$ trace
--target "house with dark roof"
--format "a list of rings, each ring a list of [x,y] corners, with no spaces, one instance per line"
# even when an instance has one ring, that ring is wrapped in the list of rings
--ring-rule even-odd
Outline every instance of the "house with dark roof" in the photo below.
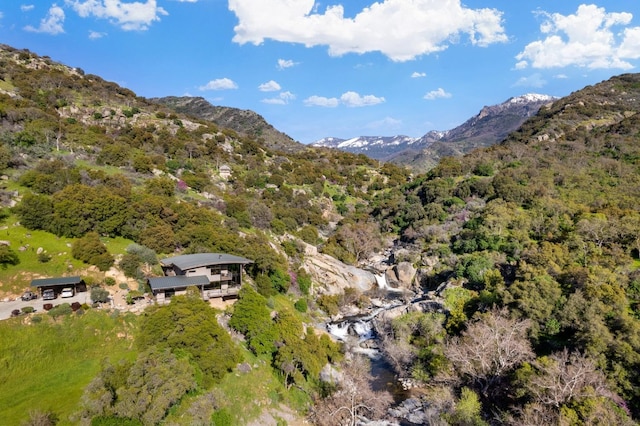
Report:
[[[148,282],[158,303],[164,303],[174,295],[179,294],[185,294],[188,286],[195,286],[200,289],[203,299],[208,300],[212,298],[223,298],[237,295],[242,284],[243,266],[254,262],[248,259],[233,255],[217,253],[199,253],[195,254],[181,255],[160,260],[160,264],[164,273],[163,277],[148,278]]]

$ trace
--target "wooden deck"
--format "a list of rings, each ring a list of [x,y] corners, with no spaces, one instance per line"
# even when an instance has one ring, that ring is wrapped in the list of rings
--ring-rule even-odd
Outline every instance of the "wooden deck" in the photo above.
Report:
[[[219,298],[227,296],[237,296],[240,290],[240,286],[230,286],[227,288],[225,288],[206,290],[203,293],[203,299],[208,300],[212,298]]]

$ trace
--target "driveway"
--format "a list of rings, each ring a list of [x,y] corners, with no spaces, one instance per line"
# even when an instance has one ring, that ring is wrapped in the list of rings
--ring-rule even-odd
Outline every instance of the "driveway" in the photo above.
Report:
[[[36,312],[44,312],[43,305],[46,303],[51,303],[54,307],[64,303],[71,303],[75,302],[91,304],[90,292],[78,292],[73,297],[67,298],[62,298],[58,295],[56,299],[43,301],[40,296],[36,299],[28,301],[23,301],[19,298],[15,300],[4,302],[0,300],[0,320],[9,319],[13,310],[20,309],[30,306],[34,308]]]

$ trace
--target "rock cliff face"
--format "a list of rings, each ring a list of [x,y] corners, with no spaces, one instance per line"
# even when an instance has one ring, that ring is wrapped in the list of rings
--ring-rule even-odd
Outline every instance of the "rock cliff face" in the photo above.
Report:
[[[318,283],[313,289],[314,293],[334,295],[344,293],[345,288],[354,288],[361,292],[365,292],[377,286],[377,281],[374,274],[352,266],[346,265],[330,256],[322,254],[316,252],[314,255],[306,255],[303,266],[312,277],[314,283]]]

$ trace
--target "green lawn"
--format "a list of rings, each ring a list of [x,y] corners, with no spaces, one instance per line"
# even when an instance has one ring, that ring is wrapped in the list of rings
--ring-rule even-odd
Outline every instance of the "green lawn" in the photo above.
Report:
[[[9,246],[19,255],[20,263],[0,270],[0,293],[5,292],[15,294],[19,294],[28,287],[33,278],[41,278],[62,276],[72,274],[81,275],[78,271],[85,269],[90,266],[71,257],[71,245],[75,239],[71,238],[58,237],[50,233],[37,230],[33,231],[20,226],[15,216],[11,216],[4,221],[4,229],[0,229],[0,240],[9,242]],[[112,256],[123,254],[132,241],[121,237],[102,239]],[[50,260],[43,263],[37,254],[40,248],[49,256]]]
[[[84,389],[100,370],[103,360],[115,361],[125,358],[133,359],[136,355],[132,335],[135,329],[136,317],[132,315],[111,316],[103,312],[91,310],[80,316],[75,314],[55,322],[45,314],[41,323],[23,324],[23,318],[0,321],[0,417],[5,425],[18,425],[29,417],[29,412],[33,410],[52,411],[61,419],[59,425],[74,424],[68,417],[78,410],[80,399]]]

